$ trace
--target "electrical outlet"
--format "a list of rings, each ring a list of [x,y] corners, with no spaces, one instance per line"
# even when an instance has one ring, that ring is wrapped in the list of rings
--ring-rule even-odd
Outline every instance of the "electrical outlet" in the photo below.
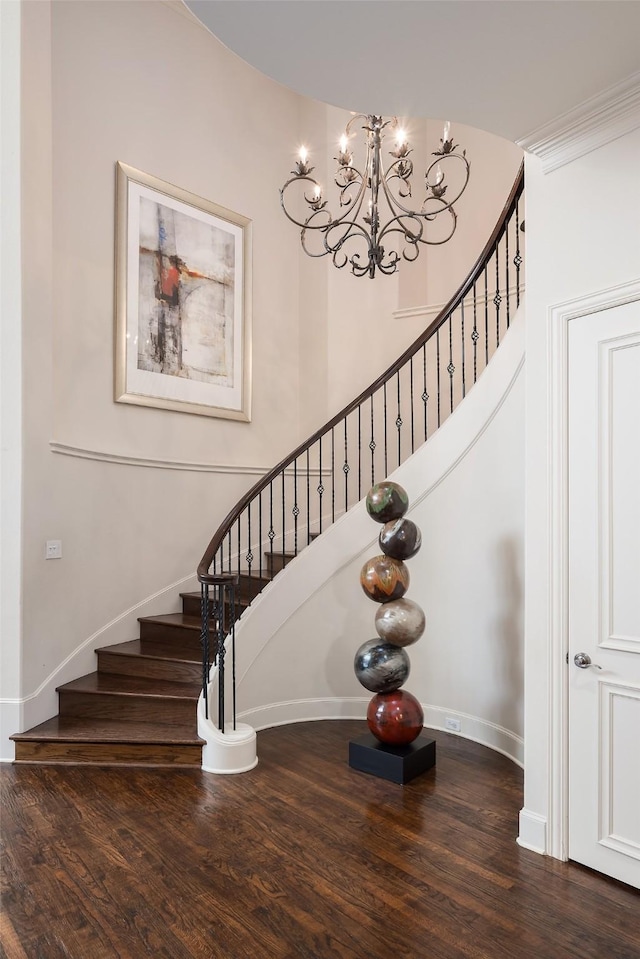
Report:
[[[461,722],[459,719],[450,717],[445,717],[445,729],[456,732],[461,732]]]
[[[45,556],[45,560],[57,559],[62,558],[62,542],[59,540],[46,541]]]

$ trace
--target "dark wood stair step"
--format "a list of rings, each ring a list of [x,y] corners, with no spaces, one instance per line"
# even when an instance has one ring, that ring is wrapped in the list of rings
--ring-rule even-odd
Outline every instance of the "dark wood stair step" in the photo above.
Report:
[[[151,722],[134,722],[61,716],[56,716],[26,732],[11,737],[15,744],[17,763],[39,762],[60,763],[88,763],[102,765],[147,765],[200,766],[202,741],[193,730],[193,724],[182,725]]]
[[[170,647],[151,653],[145,651],[140,639],[97,649],[98,663],[98,671],[102,673],[136,676],[146,678],[164,679],[173,682],[200,682],[202,669],[200,651],[186,651]]]
[[[156,720],[169,724],[196,722],[196,704],[200,689],[199,683],[170,682],[166,680],[95,672],[79,678],[58,688],[60,715],[113,720],[138,720],[150,722]]]
[[[182,613],[173,613],[139,618],[140,628],[140,638],[144,652],[152,654],[156,640],[168,643],[185,653],[191,654],[200,652],[200,635],[201,625],[199,615],[186,615]]]
[[[200,592],[194,592],[180,593],[183,605],[183,612],[189,619],[196,618],[200,621],[201,611],[201,599]],[[258,589],[256,585],[255,577],[253,577],[253,585],[240,595],[240,602],[236,597],[236,606],[240,605],[240,610],[243,611],[249,606],[251,600],[255,598],[270,580],[265,580]],[[225,603],[227,609],[229,604]]]

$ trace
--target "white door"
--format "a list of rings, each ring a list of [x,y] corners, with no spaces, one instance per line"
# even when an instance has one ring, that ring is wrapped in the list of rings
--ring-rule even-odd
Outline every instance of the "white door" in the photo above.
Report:
[[[636,301],[569,321],[569,368],[568,499],[569,531],[569,858],[636,887],[640,887],[640,302]]]

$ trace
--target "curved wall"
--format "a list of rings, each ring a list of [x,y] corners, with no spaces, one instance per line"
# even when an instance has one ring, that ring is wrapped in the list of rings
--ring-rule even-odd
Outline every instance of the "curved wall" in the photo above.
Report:
[[[412,580],[407,594],[426,610],[426,635],[408,650],[412,666],[406,686],[424,705],[426,726],[443,728],[445,717],[460,718],[462,735],[499,749],[521,764],[523,757],[523,686],[524,412],[524,319],[521,312],[494,358],[466,399],[436,434],[390,477],[406,488],[412,505],[408,514],[423,532],[423,548],[408,564]],[[363,718],[370,695],[355,681],[352,658],[360,644],[376,635],[373,624],[376,608],[359,587],[359,570],[367,558],[378,553],[377,528],[361,501],[301,554],[261,595],[241,621],[237,633],[240,718],[259,728],[280,723],[340,716]]]
[[[240,495],[268,468],[382,370],[416,335],[404,320],[390,338],[363,334],[386,326],[402,300],[402,280],[381,288],[301,254],[298,234],[281,213],[278,194],[300,141],[321,132],[318,153],[343,125],[344,114],[298,96],[266,78],[231,53],[175,0],[43,3],[21,3],[22,116],[23,396],[22,626],[9,641],[20,648],[18,663],[1,678],[2,759],[13,754],[5,734],[32,726],[57,712],[55,686],[95,668],[94,648],[137,636],[136,615],[146,611],[168,612],[177,608],[179,587],[191,585],[194,569],[212,532]],[[253,415],[251,424],[113,403],[113,360],[115,163],[119,160],[249,217],[253,226]],[[45,541],[62,539],[63,559],[45,563]],[[491,182],[498,209],[512,179],[510,173]],[[477,226],[480,245],[493,225],[494,216]]]

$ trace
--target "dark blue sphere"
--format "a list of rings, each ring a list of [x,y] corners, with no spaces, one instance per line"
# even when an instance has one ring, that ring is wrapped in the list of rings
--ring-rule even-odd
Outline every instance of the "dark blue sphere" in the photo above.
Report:
[[[361,645],[356,654],[354,662],[354,668],[357,679],[365,688],[373,692],[389,692],[400,688],[409,676],[410,664],[409,658],[405,650],[390,643],[382,642],[377,638],[368,641]]]

